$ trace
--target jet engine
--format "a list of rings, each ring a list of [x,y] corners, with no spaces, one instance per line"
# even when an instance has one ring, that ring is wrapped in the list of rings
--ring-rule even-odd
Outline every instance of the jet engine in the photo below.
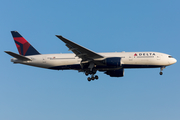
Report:
[[[118,70],[110,70],[105,72],[105,74],[110,75],[110,77],[123,77],[124,75],[124,69],[120,69]]]
[[[110,57],[112,58],[107,58],[104,60],[103,61],[104,64],[110,67],[120,67],[121,65],[121,57]]]

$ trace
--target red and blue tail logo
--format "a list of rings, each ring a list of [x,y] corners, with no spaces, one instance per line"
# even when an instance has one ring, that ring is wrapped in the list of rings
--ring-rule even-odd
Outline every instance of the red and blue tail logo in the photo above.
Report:
[[[20,55],[26,56],[31,55],[36,55],[40,54],[29,42],[25,39],[16,31],[11,31],[12,35],[18,50]]]

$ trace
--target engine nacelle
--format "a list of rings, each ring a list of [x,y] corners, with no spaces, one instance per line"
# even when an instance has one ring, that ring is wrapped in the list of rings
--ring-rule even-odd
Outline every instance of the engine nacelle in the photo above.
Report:
[[[110,75],[112,77],[123,77],[124,75],[124,69],[120,69],[118,70],[114,70],[106,71],[105,74]]]
[[[103,61],[104,64],[111,67],[120,67],[121,65],[121,57],[110,57],[112,58],[107,58],[104,60]]]

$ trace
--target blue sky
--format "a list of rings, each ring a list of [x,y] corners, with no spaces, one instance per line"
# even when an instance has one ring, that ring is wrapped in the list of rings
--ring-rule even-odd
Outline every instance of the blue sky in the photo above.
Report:
[[[0,70],[1,75],[0,84],[0,120],[37,120],[41,119],[46,120],[73,120],[111,120],[109,119],[118,120],[179,120],[180,116],[180,85],[179,62],[166,68],[162,77],[159,74],[160,69],[126,69],[124,78],[112,78],[102,73],[98,72],[100,79],[89,83],[85,75],[76,71],[56,71],[10,63],[10,56],[3,52],[9,50],[18,53],[11,35],[10,31],[15,30],[19,31],[40,53],[70,53],[64,43],[58,39],[55,35],[61,35],[83,46],[96,52],[147,51],[155,51],[170,54],[178,60],[180,60],[179,52],[180,24],[180,6],[179,8],[180,1],[176,0],[153,0],[149,1],[139,0],[113,0],[109,1],[105,0],[94,0],[88,1],[78,0],[74,1],[70,0],[63,1],[59,0],[44,1],[40,0],[2,0],[0,6],[0,31],[1,35],[0,46],[1,65]]]

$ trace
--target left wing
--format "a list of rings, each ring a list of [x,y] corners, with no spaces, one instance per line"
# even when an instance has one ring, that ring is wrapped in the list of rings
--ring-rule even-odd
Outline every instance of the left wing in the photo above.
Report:
[[[81,46],[63,37],[59,35],[55,35],[60,39],[65,43],[66,43],[66,45],[69,49],[71,51],[75,54],[77,54],[75,55],[83,60],[91,60],[99,58],[105,58],[103,56],[96,53],[90,50],[88,50],[88,49]]]

